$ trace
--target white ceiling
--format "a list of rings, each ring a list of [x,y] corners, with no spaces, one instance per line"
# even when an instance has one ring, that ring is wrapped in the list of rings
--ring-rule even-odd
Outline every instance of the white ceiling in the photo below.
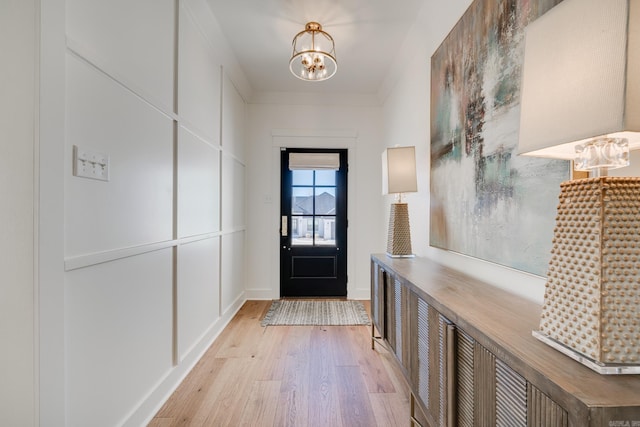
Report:
[[[380,89],[392,61],[414,22],[425,0],[207,0],[231,46],[253,90],[257,92],[308,92],[374,94]],[[310,21],[316,21],[334,38],[338,68],[336,75],[330,79],[322,82],[304,82],[292,75],[288,66],[292,48],[292,39]]]

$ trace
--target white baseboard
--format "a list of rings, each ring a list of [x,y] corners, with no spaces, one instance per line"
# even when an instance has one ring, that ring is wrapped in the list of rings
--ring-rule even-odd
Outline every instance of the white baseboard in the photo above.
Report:
[[[371,297],[371,292],[369,288],[365,289],[356,289],[351,291],[348,295],[348,299],[355,300],[369,300]]]
[[[272,300],[279,299],[279,291],[271,289],[255,289],[251,290],[246,290],[245,295],[247,300]]]

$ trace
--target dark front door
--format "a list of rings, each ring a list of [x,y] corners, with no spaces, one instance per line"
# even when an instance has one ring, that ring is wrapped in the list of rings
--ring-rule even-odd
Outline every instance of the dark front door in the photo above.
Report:
[[[347,244],[347,150],[315,149],[281,149],[281,215],[280,242],[281,264],[280,272],[281,297],[346,296],[347,292],[347,276],[346,272]]]

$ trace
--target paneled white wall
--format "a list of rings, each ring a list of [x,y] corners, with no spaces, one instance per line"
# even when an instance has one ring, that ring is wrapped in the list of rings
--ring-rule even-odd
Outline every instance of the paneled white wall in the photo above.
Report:
[[[67,354],[68,426],[104,425],[109,426],[120,425],[136,403],[153,390],[157,383],[172,370],[173,357],[172,340],[172,250],[168,248],[68,272],[66,280]]]
[[[245,226],[246,222],[245,203],[245,177],[246,173],[245,156],[245,131],[247,120],[244,101],[228,75],[224,73],[222,81],[222,165],[222,205],[221,216],[223,233],[222,240],[221,272],[222,276],[221,301],[223,307],[234,307],[244,296],[246,272],[245,243]]]
[[[245,256],[245,231],[239,231],[222,235],[221,258],[222,269],[221,300],[222,314],[227,315],[231,313],[227,312],[233,307],[236,307],[242,300],[245,290],[246,265]]]
[[[172,236],[173,170],[173,120],[125,88],[117,81],[107,76],[73,54],[67,54],[67,118],[66,171],[72,171],[72,145],[108,154],[110,158],[109,182],[75,177],[70,173],[65,175],[68,197],[65,197],[66,256],[71,257],[170,240]]]
[[[140,92],[154,99],[154,103],[170,111],[173,105],[175,14],[175,0],[111,0],[107,2],[100,0],[66,0],[66,31],[70,44],[88,56],[104,70],[115,76],[122,82],[133,86]]]
[[[189,9],[183,6],[180,10],[180,26],[178,60],[178,112],[182,122],[194,132],[211,143],[220,145],[220,85],[221,65],[217,58],[216,53],[200,31]]]
[[[178,134],[178,237],[185,237],[193,236],[204,233],[211,233],[220,231],[220,150],[217,145],[213,145],[199,138],[184,127],[180,127]]]
[[[0,192],[2,199],[0,206],[0,223],[2,227],[2,237],[0,241],[0,338],[2,345],[0,356],[0,426],[32,426],[37,422],[36,383],[36,328],[34,302],[36,294],[34,268],[35,262],[34,243],[35,231],[34,227],[36,179],[34,168],[36,111],[37,77],[36,71],[37,37],[34,17],[37,2],[33,0],[10,1],[0,2],[0,51],[3,59],[0,69],[0,91],[3,100],[0,104]]]
[[[223,76],[222,93],[223,108],[222,121],[222,143],[227,153],[232,155],[237,158],[241,162],[245,162],[246,151],[244,142],[246,137],[245,132],[247,119],[246,118],[245,103],[229,76],[226,72]]]
[[[229,155],[224,151],[222,159],[222,184],[223,188],[222,195],[222,226],[224,230],[235,230],[244,226],[245,218],[244,219],[245,203],[244,193],[245,179],[245,166],[237,159]]]
[[[177,348],[179,360],[183,360],[196,345],[203,340],[204,336],[220,316],[220,237],[213,237],[182,244],[178,249],[178,256],[177,323]]]
[[[245,300],[244,251],[245,226],[244,101],[233,80],[244,78],[223,72],[224,68],[237,69],[222,48],[214,16],[202,12],[202,0],[118,0],[114,2],[67,0],[65,187],[65,365],[67,425],[73,426],[144,425]],[[72,176],[73,145],[109,155],[109,182]]]

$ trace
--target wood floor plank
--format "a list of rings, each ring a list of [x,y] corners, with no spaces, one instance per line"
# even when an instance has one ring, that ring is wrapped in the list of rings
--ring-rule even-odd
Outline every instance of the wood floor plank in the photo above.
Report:
[[[276,327],[268,327],[264,328],[264,333],[262,337],[262,343],[259,347],[256,356],[262,363],[262,368],[258,371],[258,375],[257,379],[265,381],[272,380],[276,380],[280,381],[283,379],[286,362],[286,353],[282,348],[286,348],[289,338],[289,334],[292,327],[288,326],[280,326]]]
[[[265,328],[259,326],[259,319],[255,316],[245,316],[239,317],[234,333],[227,335],[225,344],[216,352],[215,357],[220,358],[247,357],[255,357],[262,342],[262,336],[265,332]],[[256,328],[256,323],[258,323]]]
[[[396,390],[386,367],[383,362],[384,355],[389,356],[389,352],[379,345],[376,345],[375,349],[370,349],[371,338],[370,335],[370,328],[365,334],[362,328],[350,330],[347,337],[358,349],[367,348],[371,351],[359,351],[356,353],[357,365],[360,366],[367,388],[370,393],[395,393]]]
[[[176,423],[186,424],[192,422],[202,405],[205,404],[207,399],[211,399],[210,394],[210,390],[218,381],[219,374],[224,372],[224,359],[209,358],[203,357],[194,368],[191,373],[180,385],[173,395],[189,396],[189,399],[169,399],[158,413],[157,417],[165,417],[174,419]]]
[[[256,365],[256,361],[252,358],[230,358],[226,360],[225,367],[219,378],[218,383],[211,389],[216,391],[209,395],[206,404],[202,406],[196,418],[198,425],[209,426],[236,426],[239,424],[243,409],[250,392],[252,382],[253,369]]]
[[[255,381],[249,394],[246,405],[243,410],[239,425],[244,426],[258,427],[268,425],[274,425],[276,411],[281,385],[281,381]]]
[[[337,373],[340,402],[341,414],[342,421],[345,426],[354,427],[366,427],[375,426],[376,423],[368,393],[359,368],[348,366],[336,367]]]
[[[370,393],[369,396],[373,412],[378,426],[391,427],[400,426],[405,427],[407,423],[406,419],[408,402],[406,398],[398,393]]]
[[[334,358],[336,343],[330,333],[331,327],[317,327],[312,330],[310,340],[310,365],[308,370],[309,396],[309,426],[342,426],[340,415],[340,409],[338,383],[336,367],[336,362]]]
[[[332,341],[332,355],[336,366],[357,366],[358,362],[355,353],[359,352],[359,348],[354,350],[353,342],[350,339],[350,332],[354,329],[362,329],[362,326],[334,326],[330,327],[327,327],[327,331]]]
[[[395,390],[405,396],[406,396],[408,402],[410,394],[409,387],[402,373],[398,364],[393,355],[389,352],[385,350],[378,350],[380,357],[380,361],[385,368],[387,372]]]
[[[163,418],[155,417],[148,425],[148,427],[170,427],[174,425],[173,422],[173,418]]]
[[[287,344],[284,348],[285,354],[285,364],[278,408],[276,414],[276,421],[274,425],[295,427],[308,425],[309,401],[309,393],[308,374],[310,354],[309,347],[311,327],[291,327]]]
[[[407,386],[391,355],[383,349],[370,350],[370,327],[364,326],[260,326],[260,320],[270,307],[270,301],[248,301],[212,345],[150,423],[151,427],[198,426],[217,427],[245,425],[306,427],[311,426],[333,427],[409,425],[409,396]]]

